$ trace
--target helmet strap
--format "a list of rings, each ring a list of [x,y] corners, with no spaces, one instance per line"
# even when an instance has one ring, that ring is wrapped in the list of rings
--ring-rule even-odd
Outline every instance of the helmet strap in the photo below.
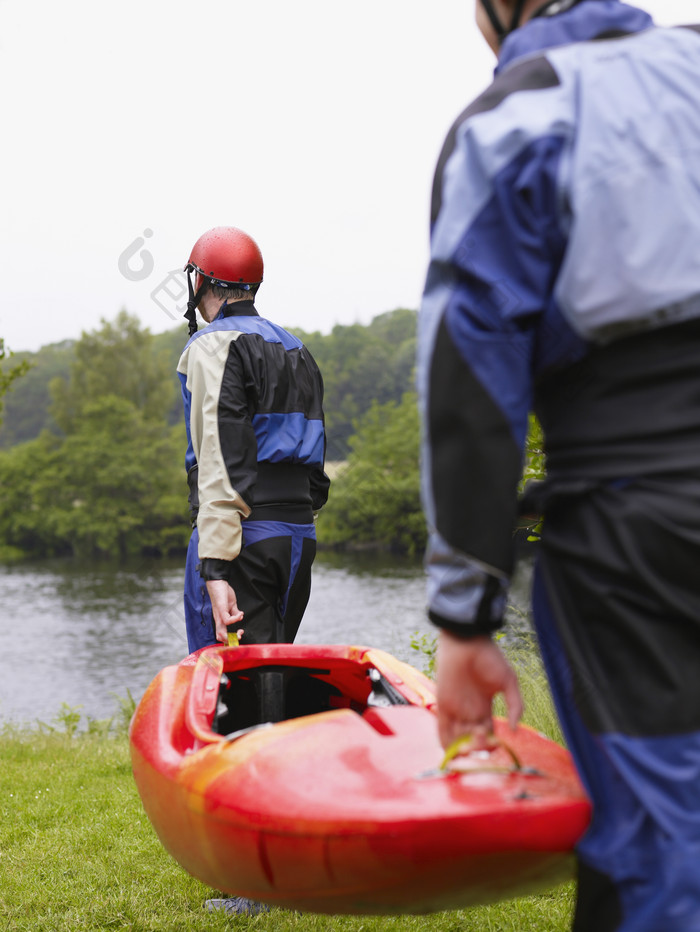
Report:
[[[499,44],[503,41],[507,34],[507,30],[501,22],[496,13],[491,3],[491,0],[480,0],[487,15],[496,34]]]
[[[509,29],[509,33],[518,28],[520,24],[520,20],[526,0],[516,0],[514,6]]]
[[[183,316],[188,322],[189,338],[197,332],[198,328],[196,317],[196,310],[204,290],[207,284],[207,280],[203,279],[202,284],[195,294],[192,279],[192,268],[188,266],[187,270],[188,292],[189,296],[187,304],[187,310]]]
[[[495,10],[490,0],[480,0],[485,11],[496,33],[500,45],[509,34],[519,27],[523,9],[527,0],[515,0],[509,26],[506,28],[497,15]]]

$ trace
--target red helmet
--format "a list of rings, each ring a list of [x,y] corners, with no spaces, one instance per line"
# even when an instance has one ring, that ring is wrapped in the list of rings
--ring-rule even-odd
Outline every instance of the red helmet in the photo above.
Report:
[[[263,278],[263,259],[259,247],[251,237],[238,228],[221,226],[212,229],[200,236],[192,250],[185,271],[195,270],[201,276],[215,284],[228,287],[240,284],[259,285]]]

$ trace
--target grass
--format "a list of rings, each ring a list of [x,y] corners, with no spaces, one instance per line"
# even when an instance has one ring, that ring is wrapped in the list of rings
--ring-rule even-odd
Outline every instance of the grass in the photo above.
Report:
[[[535,641],[520,637],[517,645],[508,645],[503,638],[499,641],[508,658],[517,671],[525,709],[523,718],[524,722],[560,744],[564,744],[561,728],[555,711],[546,676]],[[422,660],[414,660],[414,665],[419,666],[430,678],[435,676],[437,640],[427,635],[415,633],[411,640],[411,646],[419,655]],[[505,717],[506,709],[502,697],[497,697],[494,704],[494,713]]]
[[[87,730],[80,730],[76,711],[64,706],[53,724],[34,730],[0,729],[0,928],[9,932],[72,932],[78,930],[131,930],[139,932],[264,928],[267,932],[411,932],[564,932],[571,924],[574,884],[565,884],[548,893],[466,910],[422,916],[376,917],[324,916],[276,910],[254,917],[232,917],[204,912],[203,901],[216,893],[186,874],[162,848],[144,813],[132,777],[123,714],[114,727],[89,721]],[[541,670],[529,658],[522,684],[530,708],[529,723],[556,737],[556,726]]]
[[[558,743],[565,744],[558,718],[555,711],[545,673],[537,649],[532,645],[515,647],[504,647],[504,651],[517,672],[524,705],[524,713],[522,721]],[[506,713],[504,700],[499,695],[494,702],[494,713],[503,717]]]

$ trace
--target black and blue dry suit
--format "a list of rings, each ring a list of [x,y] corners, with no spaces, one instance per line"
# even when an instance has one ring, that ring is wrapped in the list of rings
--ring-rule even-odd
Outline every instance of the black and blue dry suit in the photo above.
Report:
[[[489,632],[501,624],[512,561],[512,541],[529,411],[536,410],[546,435],[547,480],[526,507],[545,514],[534,588],[534,613],[539,640],[564,732],[594,806],[593,823],[578,847],[580,874],[575,929],[596,932],[687,932],[700,929],[700,341],[700,27],[656,28],[647,13],[613,0],[584,0],[576,3],[550,3],[505,39],[493,84],[455,121],[438,163],[433,194],[431,258],[420,319],[419,382],[424,417],[424,499],[431,535],[427,559],[430,613],[436,624],[461,636]]]
[[[178,365],[184,403],[188,440],[187,469],[194,528],[187,555],[185,587],[185,618],[190,651],[216,643],[212,611],[204,579],[226,579],[236,592],[238,607],[245,613],[243,643],[293,642],[308,601],[316,543],[314,514],[327,500],[329,481],[324,472],[325,443],[322,378],[315,362],[300,340],[282,328],[260,317],[252,300],[226,304],[220,316],[189,339]]]

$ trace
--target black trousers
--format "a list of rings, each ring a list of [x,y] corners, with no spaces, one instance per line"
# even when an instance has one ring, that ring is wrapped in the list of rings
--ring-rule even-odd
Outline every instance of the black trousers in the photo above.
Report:
[[[239,606],[244,613],[242,644],[262,643],[290,643],[294,641],[308,602],[311,586],[311,571],[316,551],[316,541],[307,537],[302,540],[298,555],[294,551],[294,538],[290,536],[268,538],[244,547],[232,566],[230,582],[236,593]]]
[[[315,525],[290,523],[281,521],[245,521],[243,527],[243,546],[239,555],[232,563],[229,581],[235,591],[239,608],[244,612],[242,644],[293,642],[302,620],[310,594],[312,566],[316,551]],[[198,535],[196,527],[190,541],[187,557],[184,598],[186,630],[190,652],[216,643],[211,605],[205,585],[198,572]]]
[[[680,476],[601,484],[578,495],[555,495],[546,508],[534,593],[535,620],[542,654],[565,736],[594,807],[593,821],[578,849],[580,871],[575,930],[579,932],[687,932],[700,929],[700,477]]]

